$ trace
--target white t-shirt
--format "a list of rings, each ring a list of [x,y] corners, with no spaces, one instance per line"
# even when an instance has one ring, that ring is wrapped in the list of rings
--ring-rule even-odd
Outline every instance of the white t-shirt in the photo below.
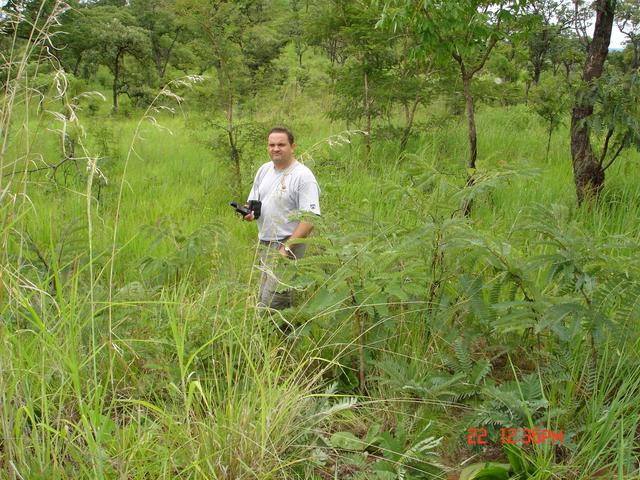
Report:
[[[320,191],[317,181],[309,168],[295,160],[290,166],[283,170],[276,170],[274,164],[270,161],[262,165],[258,170],[248,200],[258,200],[262,202],[260,218],[257,220],[260,240],[275,241],[290,236],[298,225],[300,221],[290,221],[289,217],[293,214],[303,211],[320,215],[319,197]]]

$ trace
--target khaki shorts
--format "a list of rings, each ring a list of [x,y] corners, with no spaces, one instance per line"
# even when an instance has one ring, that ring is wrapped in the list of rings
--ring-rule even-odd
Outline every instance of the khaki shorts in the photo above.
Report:
[[[293,290],[290,286],[283,283],[282,279],[286,271],[295,266],[295,260],[303,257],[306,246],[305,244],[295,244],[290,247],[293,253],[293,258],[285,258],[278,252],[282,244],[287,238],[276,241],[260,241],[259,261],[258,267],[261,272],[259,299],[258,307],[269,308],[280,310],[288,308],[293,305]]]

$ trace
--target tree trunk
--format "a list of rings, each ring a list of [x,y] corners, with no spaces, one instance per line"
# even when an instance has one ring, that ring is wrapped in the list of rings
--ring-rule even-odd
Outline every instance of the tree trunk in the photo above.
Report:
[[[156,71],[160,81],[160,85],[163,86],[163,79],[164,75],[163,68],[163,62],[162,53],[158,45],[152,44],[152,48],[155,65]]]
[[[371,138],[372,116],[371,112],[369,95],[368,80],[368,74],[365,69],[364,78],[364,107],[366,118],[366,126],[367,132],[365,142],[366,159],[369,160],[371,151]]]
[[[498,36],[494,36],[489,42],[483,56],[475,66],[467,66],[459,52],[455,51],[452,54],[453,58],[459,65],[463,84],[463,88],[465,99],[468,124],[468,128],[469,148],[470,146],[468,167],[470,171],[467,179],[466,186],[471,186],[476,182],[473,173],[476,167],[477,151],[477,138],[475,116],[474,99],[471,90],[471,83],[473,76],[483,68],[492,50],[496,44]],[[463,209],[465,217],[469,215],[471,211],[472,202],[469,200],[464,202]],[[496,26],[499,30],[500,19]]]
[[[237,144],[237,138],[235,131],[233,112],[233,97],[230,93],[228,97],[227,114],[227,132],[231,158],[234,164],[236,175],[236,186],[238,195],[242,196],[242,186],[241,163],[240,151]]]
[[[295,42],[295,49],[296,55],[298,59],[298,64],[301,68],[303,65],[303,55],[306,50],[307,49],[303,48],[302,42],[300,39],[296,39]]]
[[[576,93],[576,100],[573,108],[571,122],[571,151],[578,206],[590,199],[596,199],[604,184],[605,178],[604,169],[594,154],[590,140],[590,127],[586,124],[594,109],[594,101],[590,95],[582,89]],[[593,87],[593,82],[601,76],[608,52],[615,9],[616,0],[598,0],[594,3],[597,14],[593,38],[586,59],[582,77],[587,89]]]
[[[400,152],[403,152],[405,149],[411,133],[416,110],[420,100],[419,94],[415,99],[411,108],[408,104],[404,106],[405,110],[405,126],[400,143]]]
[[[112,90],[113,100],[113,113],[117,113],[118,109],[118,87],[119,71],[119,67],[120,51],[116,55],[114,69],[114,77]]]
[[[542,64],[537,62],[534,63],[533,78],[533,82],[536,87],[538,86],[541,74],[542,68]]]
[[[553,124],[550,122],[548,130],[548,138],[547,142],[546,151],[545,161],[549,162],[548,161],[549,154],[552,136],[553,130]]]
[[[466,187],[470,187],[474,185],[475,181],[474,172],[476,167],[477,151],[477,137],[475,120],[474,99],[471,90],[471,77],[463,74],[463,86],[466,105],[468,127],[469,149],[470,147],[468,166],[469,172],[466,183]],[[466,217],[470,216],[473,202],[470,198],[463,202],[462,208],[464,216]]]
[[[233,131],[229,131],[228,134],[229,139],[230,149],[231,156],[233,160],[236,172],[237,184],[237,189],[238,195],[242,196],[242,186],[241,165],[241,161],[240,152],[237,146],[237,140]]]
[[[471,90],[471,77],[464,74],[462,78],[463,82],[464,94],[466,105],[466,109],[468,125],[468,129],[469,149],[470,147],[468,166],[469,169],[476,169],[477,151],[477,136],[475,119],[474,100]]]
[[[158,43],[157,40],[152,41],[152,48],[154,55],[157,73],[160,81],[160,86],[163,87],[165,83],[164,80],[168,64],[171,58],[171,54],[182,30],[180,28],[175,31],[175,35],[172,40],[171,45],[167,49],[163,50]]]
[[[78,75],[79,68],[83,54],[83,52],[82,52],[76,56],[76,59],[73,70],[73,75],[77,77]]]

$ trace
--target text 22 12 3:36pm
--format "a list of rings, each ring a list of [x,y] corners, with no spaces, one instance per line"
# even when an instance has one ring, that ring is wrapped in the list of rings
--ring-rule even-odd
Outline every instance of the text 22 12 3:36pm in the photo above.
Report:
[[[534,428],[500,428],[500,440],[502,444],[536,444],[536,445],[550,441],[553,444],[557,442],[563,443],[564,439],[562,430],[558,431]],[[488,444],[487,439],[487,428],[468,428],[467,443],[470,445],[484,445]]]

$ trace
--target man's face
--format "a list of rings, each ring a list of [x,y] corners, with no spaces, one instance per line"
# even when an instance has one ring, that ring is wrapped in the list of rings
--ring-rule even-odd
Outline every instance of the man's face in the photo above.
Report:
[[[273,132],[268,136],[268,152],[271,159],[276,165],[287,165],[292,161],[295,144],[290,144],[286,133]]]

